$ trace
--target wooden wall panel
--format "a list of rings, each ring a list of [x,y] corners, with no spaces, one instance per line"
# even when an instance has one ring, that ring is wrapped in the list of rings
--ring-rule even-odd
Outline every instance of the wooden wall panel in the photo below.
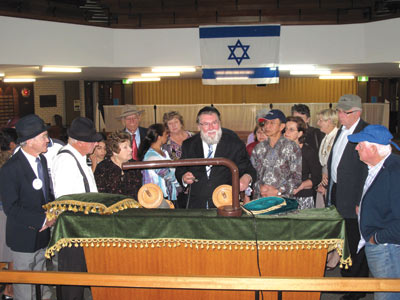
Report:
[[[301,102],[310,103],[336,102],[341,95],[350,93],[357,94],[357,80],[322,80],[315,78],[280,78],[280,83],[265,86],[243,85],[232,85],[220,86],[202,85],[201,79],[164,79],[158,83],[150,82],[136,83],[134,89],[134,102],[139,105],[156,104],[189,104],[212,103],[228,104],[231,103],[297,103]]]

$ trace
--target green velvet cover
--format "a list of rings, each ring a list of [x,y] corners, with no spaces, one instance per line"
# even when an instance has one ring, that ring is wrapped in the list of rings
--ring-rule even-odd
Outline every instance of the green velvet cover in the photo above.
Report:
[[[57,220],[46,255],[48,257],[63,247],[74,245],[79,246],[91,246],[95,245],[108,246],[112,245],[125,246],[129,244],[141,245],[175,243],[188,245],[218,247],[246,247],[255,245],[255,226],[257,230],[258,245],[261,249],[282,248],[290,249],[324,247],[331,249],[337,249],[342,256],[341,263],[346,265],[350,262],[348,249],[345,239],[345,226],[344,221],[333,206],[329,208],[301,210],[283,216],[267,215],[258,215],[254,218],[245,214],[241,217],[218,217],[216,210],[202,210],[198,209],[186,210],[145,209],[128,209],[109,215],[105,215],[64,212]]]
[[[251,201],[243,206],[245,209],[246,213],[255,215],[260,214],[269,214],[267,215],[286,213],[298,209],[298,204],[297,200],[288,198],[276,197],[265,197],[255,200]]]
[[[99,203],[104,205],[107,207],[109,207],[120,201],[131,197],[123,195],[115,194],[99,193],[95,193],[91,192],[93,193],[85,193],[77,194],[65,195],[58,198],[57,198],[55,203],[58,201],[62,201],[71,200],[89,203]]]

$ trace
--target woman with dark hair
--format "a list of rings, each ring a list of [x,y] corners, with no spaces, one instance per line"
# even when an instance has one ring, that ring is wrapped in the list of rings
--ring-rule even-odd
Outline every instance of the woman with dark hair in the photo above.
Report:
[[[133,161],[132,157],[131,138],[129,134],[125,132],[119,131],[120,132],[115,132],[109,135],[106,141],[107,158],[100,162],[97,166],[94,173],[97,187],[99,192],[126,195],[132,197],[136,200],[138,191],[142,185],[142,175],[139,169],[122,170],[122,164],[129,161]]]
[[[98,142],[98,144],[94,149],[93,153],[89,155],[88,156],[87,164],[90,166],[91,166],[93,172],[95,172],[97,166],[100,162],[104,160],[107,152],[106,147],[106,139],[104,136],[104,139]]]
[[[302,150],[302,183],[294,191],[294,198],[298,200],[299,205],[299,209],[313,208],[315,205],[315,196],[316,194],[315,189],[321,181],[322,175],[322,169],[319,160],[318,155],[314,149],[305,142],[305,137],[307,126],[305,122],[299,117],[289,116],[286,120],[285,132],[284,137],[296,142]]]
[[[164,144],[162,148],[167,151],[169,155],[172,160],[176,160],[180,158],[182,154],[182,150],[181,149],[183,141],[192,136],[193,134],[189,131],[184,130],[184,123],[182,115],[176,111],[171,111],[163,114],[163,122],[168,131],[168,135],[166,143]]]
[[[252,152],[255,146],[259,143],[267,139],[267,137],[263,129],[263,128],[264,127],[259,124],[261,123],[257,124],[253,132],[254,136],[254,141],[246,146],[246,149],[250,157],[252,154]]]
[[[153,124],[148,129],[146,136],[140,145],[140,147],[138,152],[139,160],[147,161],[160,160],[171,160],[171,159],[167,151],[163,150],[162,147],[167,141],[167,131],[163,124]],[[143,184],[152,183],[157,184],[162,190],[165,199],[172,200],[176,207],[177,193],[177,189],[179,185],[175,177],[175,168],[161,168],[159,169],[145,169],[142,171],[143,179]]]

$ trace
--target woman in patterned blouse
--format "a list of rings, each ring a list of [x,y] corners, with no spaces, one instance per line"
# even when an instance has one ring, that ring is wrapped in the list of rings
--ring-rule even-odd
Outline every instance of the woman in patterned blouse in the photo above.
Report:
[[[168,132],[167,142],[163,146],[163,150],[166,150],[172,160],[176,160],[180,158],[182,154],[181,148],[183,141],[192,136],[191,132],[184,130],[184,124],[183,117],[176,111],[171,111],[163,114],[163,122],[165,127],[167,128]]]
[[[99,193],[100,192],[107,193],[120,194],[129,196],[136,200],[138,191],[142,185],[142,177],[140,169],[122,170],[122,164],[131,160],[132,158],[131,138],[128,133],[120,131],[121,132],[115,132],[109,135],[106,141],[107,154],[107,158],[100,162],[97,166],[94,174]]]

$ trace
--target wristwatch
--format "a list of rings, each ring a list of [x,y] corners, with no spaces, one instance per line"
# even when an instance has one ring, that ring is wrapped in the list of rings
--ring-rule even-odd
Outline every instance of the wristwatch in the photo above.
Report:
[[[282,196],[282,193],[286,190],[283,188],[279,188],[278,191],[277,195],[280,196]]]

